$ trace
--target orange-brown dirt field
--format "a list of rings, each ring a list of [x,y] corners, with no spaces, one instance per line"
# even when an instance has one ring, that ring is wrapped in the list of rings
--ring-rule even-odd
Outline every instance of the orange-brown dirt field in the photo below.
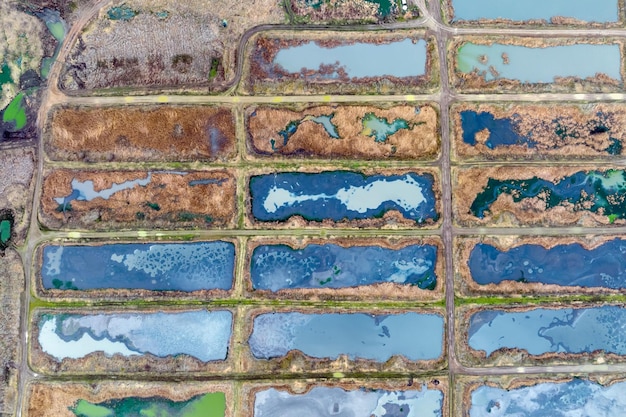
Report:
[[[456,348],[457,356],[461,364],[468,367],[499,366],[530,366],[579,365],[594,363],[623,363],[626,358],[623,356],[598,350],[590,353],[582,353],[578,354],[572,353],[550,352],[538,355],[531,355],[525,349],[509,348],[500,348],[487,357],[485,350],[474,350],[468,346],[469,322],[471,316],[486,307],[475,305],[467,305],[457,309],[455,313],[455,319]],[[490,305],[488,309],[503,310],[510,312],[522,312],[538,308],[537,305],[527,305],[518,306],[502,305]],[[541,308],[554,309],[572,307],[570,302],[563,304],[542,305]],[[576,303],[576,308],[597,307],[597,304],[583,303]]]
[[[27,404],[27,417],[77,417],[70,409],[81,399],[94,403],[99,403],[110,400],[131,397],[161,397],[176,401],[186,401],[197,395],[214,392],[223,392],[226,397],[226,417],[232,417],[233,389],[232,384],[217,382],[181,383],[135,382],[118,381],[114,382],[78,383],[34,383],[29,388],[29,396]]]
[[[434,159],[439,155],[440,142],[438,126],[438,112],[431,104],[413,106],[405,105],[384,108],[369,106],[327,106],[313,107],[300,111],[274,107],[249,108],[247,112],[247,124],[249,147],[253,153],[261,156],[338,158],[371,159]],[[367,113],[372,113],[379,118],[385,118],[390,123],[397,119],[405,120],[409,125],[410,129],[401,129],[391,135],[383,142],[376,142],[371,132],[365,130],[361,120]],[[322,125],[311,120],[311,117],[333,114],[331,123],[336,126],[339,139],[331,137]],[[290,138],[285,146],[279,132],[285,129],[290,122],[303,120]]]
[[[568,104],[543,104],[539,105],[517,104],[500,105],[494,104],[464,103],[451,107],[451,126],[453,134],[453,149],[456,157],[460,159],[540,159],[546,157],[577,159],[597,157],[615,157],[606,151],[611,144],[610,137],[618,140],[622,147],[626,147],[626,107],[622,105],[606,104],[594,104],[579,106]],[[515,120],[519,134],[523,136],[530,136],[536,144],[533,148],[523,145],[515,145],[499,146],[491,149],[484,144],[489,137],[489,132],[486,128],[476,134],[476,145],[470,145],[463,142],[460,112],[467,110],[490,113],[497,119],[508,119]],[[604,132],[592,132],[592,128],[599,119],[597,113],[602,113],[607,117],[601,121],[608,130]],[[573,134],[562,138],[555,132],[557,127]]]
[[[385,362],[358,358],[350,360],[347,355],[340,355],[337,359],[323,358],[315,358],[305,355],[301,350],[290,350],[285,356],[264,360],[255,359],[248,344],[243,346],[241,362],[249,375],[274,374],[326,374],[338,372],[345,373],[399,373],[433,371],[445,369],[447,362],[446,348],[447,344],[445,333],[442,342],[441,356],[436,359],[428,360],[412,361],[401,355],[395,355]],[[334,308],[295,308],[259,307],[248,311],[245,316],[244,321],[246,325],[243,331],[247,341],[252,333],[255,316],[266,313],[289,312],[312,313],[318,314],[327,312],[338,313],[350,313],[355,311],[353,310]],[[376,309],[376,314],[399,314],[407,312],[415,312],[441,315],[445,319],[445,311],[438,308],[415,308],[411,309],[398,309],[392,310]]]
[[[102,107],[90,108],[70,107],[58,108],[51,114],[46,135],[46,152],[51,159],[57,161],[83,161],[90,162],[113,161],[207,161],[232,159],[235,153],[235,124],[231,109],[205,106],[160,106],[156,107]]]
[[[453,169],[453,213],[455,223],[462,227],[475,227],[479,226],[498,227],[529,226],[535,225],[548,226],[577,226],[588,227],[613,224],[618,225],[626,225],[626,219],[616,219],[612,222],[608,216],[586,210],[574,211],[574,204],[562,204],[546,209],[546,202],[538,197],[532,198],[525,198],[518,202],[513,202],[513,197],[509,194],[502,193],[485,213],[482,219],[471,214],[470,208],[477,195],[483,191],[487,184],[489,179],[504,180],[511,179],[518,180],[536,177],[554,182],[580,171],[590,171],[589,167],[549,167],[508,166],[509,167],[489,167],[458,169]],[[597,170],[602,172],[612,168],[606,166]]]
[[[549,249],[559,245],[563,245],[575,243],[579,244],[586,249],[591,250],[619,236],[608,236],[604,235],[598,236],[588,235],[583,237],[570,236],[558,237],[543,236],[537,237],[511,236],[489,236],[456,238],[454,242],[454,259],[456,259],[455,276],[455,292],[460,296],[466,296],[502,295],[518,297],[522,296],[527,297],[535,295],[591,294],[618,294],[622,292],[618,289],[604,288],[597,288],[574,286],[569,287],[551,284],[533,283],[525,283],[514,281],[505,281],[495,284],[480,285],[473,280],[467,263],[472,250],[478,243],[493,245],[500,250],[510,250],[518,246],[529,244],[539,245]]]
[[[323,383],[298,380],[246,383],[243,388],[243,397],[241,415],[253,417],[254,413],[255,395],[259,392],[273,388],[291,394],[305,394],[315,387],[322,386],[332,388],[340,388],[347,391],[368,389],[377,390],[400,391],[409,391],[413,390],[420,391],[424,385],[430,390],[440,390],[443,394],[442,409],[443,413],[442,417],[447,417],[449,400],[448,389],[448,381],[447,376],[438,375],[430,377],[411,377],[408,379],[370,379],[366,380],[358,379],[343,379],[335,381],[327,381]]]
[[[322,239],[308,238],[291,239],[287,238],[260,238],[249,241],[247,245],[246,258],[245,278],[246,292],[252,297],[303,300],[311,301],[344,299],[381,301],[386,300],[406,300],[425,301],[438,300],[443,297],[444,272],[443,257],[443,247],[440,238],[435,236],[418,239],[405,239],[378,237],[363,239],[343,238],[339,237]],[[363,246],[369,246],[373,245],[393,249],[400,249],[409,245],[418,244],[429,244],[437,246],[437,263],[435,269],[437,280],[436,288],[432,290],[421,289],[417,286],[405,285],[390,282],[356,287],[342,288],[287,289],[274,292],[267,290],[253,290],[251,281],[250,270],[251,256],[255,248],[261,245],[274,245],[283,244],[295,248],[301,248],[311,244],[327,244],[329,243],[344,247]]]
[[[233,172],[224,170],[187,172],[186,174],[164,171],[86,171],[60,169],[48,173],[44,179],[41,202],[40,215],[42,223],[51,229],[68,228],[107,230],[111,228],[211,228],[232,227],[236,211],[235,195],[236,181]],[[116,192],[107,200],[99,197],[89,201],[70,201],[71,209],[63,211],[54,199],[66,197],[72,193],[71,180],[83,181],[93,181],[95,191],[106,190],[117,184],[133,180],[146,180],[151,175],[151,180],[145,187],[136,185],[131,188]],[[195,180],[209,180],[215,183],[192,185],[188,184]]]
[[[456,56],[459,50],[464,44],[469,42],[480,45],[491,45],[495,43],[532,47],[543,47],[569,45],[581,43],[590,44],[618,44],[623,55],[624,45],[621,40],[604,38],[600,39],[589,38],[585,39],[577,38],[546,38],[524,37],[507,38],[497,37],[475,37],[470,36],[466,37],[453,39],[448,48],[448,62],[451,84],[459,91],[481,93],[486,91],[503,92],[532,92],[561,93],[568,92],[572,93],[585,92],[593,93],[621,91],[625,80],[624,67],[621,68],[621,76],[619,80],[614,79],[604,74],[597,74],[593,77],[581,78],[572,76],[562,77],[556,77],[552,83],[523,83],[518,80],[502,78],[498,78],[488,81],[476,72],[465,73],[458,70]]]

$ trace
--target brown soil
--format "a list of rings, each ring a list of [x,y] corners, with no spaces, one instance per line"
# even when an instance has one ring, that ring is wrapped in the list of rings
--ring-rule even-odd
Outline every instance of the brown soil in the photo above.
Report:
[[[596,236],[588,235],[583,237],[567,236],[554,237],[544,236],[536,237],[512,236],[496,236],[464,237],[455,239],[454,246],[454,258],[456,262],[455,272],[456,292],[459,296],[465,296],[504,295],[514,297],[531,297],[535,295],[544,295],[599,294],[619,294],[623,292],[618,289],[604,288],[595,288],[575,286],[568,287],[559,285],[536,283],[523,283],[515,281],[504,281],[498,284],[480,285],[473,280],[467,263],[472,250],[476,244],[481,243],[492,245],[501,250],[506,251],[525,244],[535,244],[550,249],[558,245],[577,243],[587,249],[592,249],[620,236]]]
[[[58,108],[51,113],[46,138],[46,152],[52,160],[63,161],[67,160],[92,162],[101,161],[189,161],[200,160],[204,161],[232,159],[235,153],[235,126],[234,117],[230,109],[213,107],[159,106],[160,107]]]
[[[453,169],[453,211],[455,223],[461,227],[476,227],[480,226],[497,227],[530,226],[578,226],[587,227],[611,225],[611,221],[608,216],[584,210],[575,211],[574,205],[563,204],[547,209],[545,201],[539,198],[526,198],[516,203],[510,194],[501,194],[485,213],[483,218],[478,218],[471,214],[470,207],[477,195],[483,191],[490,178],[498,180],[517,179],[529,179],[536,177],[550,181],[556,182],[579,171],[589,171],[590,168],[569,166],[553,167],[509,166],[505,167],[459,168]],[[613,225],[626,225],[626,219],[615,219]],[[611,169],[613,167],[606,166],[596,169],[601,172]]]
[[[124,228],[210,228],[233,227],[236,212],[235,199],[236,181],[233,171],[220,170],[187,172],[185,176],[176,172],[160,171],[149,172],[143,171],[84,171],[60,169],[48,173],[44,179],[41,203],[40,217],[43,224],[52,229],[64,228],[106,230]],[[151,182],[144,187],[136,185],[132,188],[116,192],[107,200],[98,197],[90,201],[71,201],[71,210],[64,209],[53,199],[69,196],[72,192],[71,180],[93,181],[95,191],[104,190],[131,180],[145,179],[151,174]],[[189,185],[192,180],[216,180],[217,183]]]
[[[255,397],[258,392],[274,388],[274,389],[291,394],[306,394],[312,389],[316,387],[322,386],[330,388],[340,388],[347,391],[358,390],[376,390],[401,391],[420,391],[425,384],[428,390],[438,390],[443,393],[442,410],[442,417],[448,417],[449,401],[447,376],[438,375],[431,377],[410,377],[406,379],[347,379],[331,380],[323,382],[312,382],[309,380],[296,380],[248,383],[244,385],[243,390],[242,410],[240,410],[240,415],[245,416],[254,416],[254,411]]]
[[[247,109],[247,125],[249,146],[254,154],[263,156],[268,155],[279,157],[306,157],[372,159],[433,159],[438,156],[440,145],[438,112],[431,104],[418,106],[403,105],[386,108],[367,106],[327,106],[313,107],[298,111],[281,108],[264,107]],[[405,120],[411,129],[401,129],[389,136],[385,142],[377,142],[363,130],[362,119],[369,112],[380,118],[386,118],[389,123],[398,118]],[[301,122],[296,131],[289,139],[286,146],[279,132],[285,129],[290,122],[299,121],[308,116],[330,115],[334,115],[331,121],[336,127],[340,139],[332,138],[321,124],[309,120]]]
[[[328,31],[320,32],[309,32],[296,38],[292,32],[267,32],[262,35],[257,35],[251,39],[246,50],[247,64],[245,78],[244,92],[249,94],[268,95],[279,93],[283,95],[304,94],[360,94],[373,93],[382,94],[432,92],[437,87],[439,80],[439,68],[435,40],[421,31],[407,31],[403,33],[388,33],[384,34],[368,32],[337,33]],[[425,74],[420,76],[402,77],[390,76],[351,78],[341,68],[337,71],[338,77],[333,79],[319,78],[324,74],[334,72],[333,66],[329,65],[317,70],[312,69],[294,73],[287,72],[280,66],[273,63],[275,55],[282,49],[299,45],[311,41],[326,47],[354,44],[358,42],[378,44],[382,44],[405,40],[409,38],[416,42],[421,39],[425,39],[427,43]]]
[[[615,158],[606,150],[612,143],[611,138],[615,139],[626,149],[626,107],[621,105],[603,104],[591,104],[582,106],[546,104],[537,105],[531,104],[491,104],[463,103],[451,107],[451,124],[454,141],[454,149],[456,157],[462,159],[537,159],[552,157],[573,159],[598,157]],[[484,143],[489,136],[487,129],[476,137],[477,143],[473,146],[463,142],[460,112],[467,110],[490,113],[497,119],[510,119],[516,121],[519,135],[531,137],[536,144],[533,148],[523,145],[514,145],[500,146],[490,149]],[[608,130],[604,132],[592,130],[600,119]],[[557,135],[556,129],[562,129],[575,135]],[[600,118],[597,113],[603,113]]]
[[[358,171],[366,175],[380,174],[385,175],[402,175],[407,173],[426,174],[432,175],[434,180],[433,189],[436,201],[436,211],[440,217],[435,221],[430,220],[418,225],[414,220],[405,218],[401,212],[392,209],[379,218],[333,221],[329,219],[320,222],[307,220],[300,216],[293,216],[285,221],[267,222],[255,220],[252,214],[250,194],[247,198],[246,205],[247,214],[246,221],[246,227],[258,229],[262,228],[266,229],[285,228],[290,229],[311,227],[331,229],[336,228],[375,228],[388,230],[392,229],[413,228],[433,229],[438,227],[441,222],[441,186],[438,170],[432,168],[410,169],[379,169],[367,168]],[[247,174],[246,184],[249,184],[249,177],[277,172],[275,168],[265,168],[263,169],[250,170]],[[297,172],[308,172],[315,173],[324,172],[324,170],[301,167]]]
[[[18,368],[21,361],[20,354],[20,298],[25,287],[22,261],[18,253],[8,248],[0,259],[0,353],[0,415],[16,415],[15,410],[17,403]]]
[[[221,375],[233,373],[234,362],[232,353],[228,354],[226,360],[204,362],[187,354],[161,357],[148,353],[138,355],[126,356],[119,354],[108,356],[102,351],[97,351],[78,359],[66,358],[60,361],[43,351],[38,339],[40,316],[50,312],[41,310],[32,315],[29,336],[30,349],[29,354],[29,364],[38,372],[48,375],[104,375],[108,377],[119,376],[126,378],[131,374],[137,377],[158,375],[163,376],[198,376]],[[113,313],[117,310],[96,310],[92,308],[87,312],[80,310],[64,310],[63,313],[74,314],[90,314]],[[140,311],[125,309],[116,311],[131,314]],[[153,311],[165,311],[162,307],[157,310],[141,310],[142,313]],[[236,317],[233,313],[233,324]]]
[[[443,260],[443,248],[440,238],[433,236],[420,239],[376,238],[328,238],[324,239],[294,238],[258,238],[249,242],[246,249],[245,284],[245,290],[249,297],[268,299],[284,299],[312,301],[345,299],[356,300],[412,300],[416,302],[438,300],[442,299],[445,278]],[[386,283],[346,288],[287,289],[274,292],[267,290],[253,290],[250,273],[251,255],[255,248],[261,245],[272,245],[283,244],[295,248],[301,248],[311,244],[329,244],[329,243],[345,247],[377,245],[384,248],[399,249],[416,244],[429,244],[438,246],[436,268],[437,284],[435,290],[423,290],[416,286],[405,285],[393,283]]]
[[[488,358],[484,350],[479,351],[471,349],[468,345],[469,320],[473,314],[485,308],[484,306],[468,305],[456,309],[455,314],[457,318],[455,322],[456,348],[457,356],[462,365],[470,367],[513,366],[539,366],[596,364],[611,363],[622,363],[626,360],[625,356],[605,352],[600,350],[589,353],[574,354],[570,353],[549,352],[539,355],[533,355],[522,349],[502,348],[493,352]],[[598,304],[580,302],[570,303],[562,304],[510,306],[511,305],[492,305],[487,308],[492,309],[505,310],[509,312],[521,312],[539,308],[549,309],[598,307]],[[611,305],[605,303],[601,305]]]
[[[263,24],[279,24],[285,22],[285,12],[282,4],[272,0],[252,0],[248,2],[212,1],[210,7],[202,0],[124,0],[111,3],[102,8],[98,16],[84,29],[69,55],[60,82],[61,87],[68,90],[112,89],[118,87],[129,87],[133,88],[150,87],[157,89],[170,87],[203,88],[212,91],[222,90],[235,79],[236,51],[242,36],[248,29]],[[112,7],[124,5],[138,13],[128,21],[108,19],[107,13]],[[218,63],[214,78],[211,74],[214,62]]]
[[[248,375],[314,374],[319,375],[337,373],[359,374],[364,373],[396,373],[403,374],[442,370],[447,365],[446,340],[445,331],[442,343],[442,355],[436,360],[412,361],[400,355],[395,355],[385,362],[380,362],[358,358],[353,360],[349,359],[347,355],[341,355],[336,359],[323,359],[310,357],[297,350],[292,350],[282,357],[270,359],[255,359],[247,343],[242,346],[242,356],[241,361]],[[313,313],[317,314],[326,312],[339,313],[356,312],[342,308],[298,308],[260,307],[248,311],[244,318],[245,326],[244,333],[246,342],[252,334],[254,320],[256,316],[266,313],[290,312]],[[399,309],[389,310],[377,308],[374,314],[400,314],[408,311],[442,315],[445,327],[445,312],[439,308]]]
[[[488,81],[476,71],[469,73],[460,72],[456,65],[456,54],[462,45],[469,42],[480,45],[491,45],[495,43],[533,47],[542,47],[581,44],[618,44],[623,55],[624,46],[622,41],[617,39],[599,39],[591,38],[587,39],[571,38],[543,38],[525,37],[505,38],[492,36],[455,38],[448,46],[448,64],[451,83],[458,91],[467,93],[502,92],[539,92],[554,93],[567,92],[572,93],[585,92],[592,93],[621,91],[625,77],[624,70],[622,66],[620,81],[610,78],[604,74],[597,74],[593,77],[583,79],[576,77],[556,77],[553,83],[522,83],[518,80],[499,78]]]
[[[472,403],[471,397],[474,391],[483,386],[493,387],[508,390],[512,390],[525,387],[529,387],[544,383],[565,383],[581,377],[579,375],[563,374],[543,375],[530,377],[528,376],[522,376],[514,375],[491,376],[485,375],[478,377],[466,376],[460,375],[456,377],[456,383],[454,389],[454,394],[455,402],[454,407],[456,416],[470,417],[469,411]],[[583,379],[592,381],[607,387],[619,382],[625,381],[623,375],[615,374],[585,374]]]
[[[232,295],[233,290],[226,290],[218,289],[187,292],[179,291],[156,291],[136,289],[96,289],[75,291],[71,290],[48,289],[44,288],[42,283],[41,268],[43,261],[43,251],[47,244],[38,246],[34,255],[37,267],[32,275],[31,288],[35,289],[39,298],[55,301],[79,301],[87,299],[100,300],[130,301],[139,299],[145,302],[164,300],[211,300],[227,298]],[[88,240],[84,246],[97,246],[115,243],[139,243],[135,241],[100,241]],[[231,238],[221,238],[220,240],[234,243],[236,254],[239,250],[239,240]],[[76,241],[63,241],[67,245],[81,245]],[[189,241],[184,242],[168,241],[168,243],[189,243]],[[146,241],[140,241],[144,243],[151,243]]]
[[[161,397],[176,401],[187,401],[194,396],[214,392],[224,392],[226,397],[226,417],[233,417],[234,390],[230,383],[216,382],[200,382],[196,383],[190,382],[181,383],[147,382],[132,382],[124,381],[90,383],[46,383],[42,382],[31,384],[29,391],[27,416],[32,417],[75,417],[75,414],[69,409],[82,399],[97,404],[105,401],[130,397]]]
[[[33,176],[36,160],[33,150],[26,148],[16,148],[14,149],[4,149],[0,151],[0,210],[7,209],[12,211],[15,218],[12,238],[12,242],[17,245],[22,245],[25,240],[28,227],[29,226],[35,182]]]

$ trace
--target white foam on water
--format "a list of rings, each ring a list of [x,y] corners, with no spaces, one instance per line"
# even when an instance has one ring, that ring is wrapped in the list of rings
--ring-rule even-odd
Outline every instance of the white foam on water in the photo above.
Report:
[[[48,247],[44,254],[46,254],[45,259],[44,266],[46,269],[46,274],[50,276],[55,276],[60,274],[61,268],[61,260],[64,248],[63,246],[59,246],[54,249],[52,247]]]

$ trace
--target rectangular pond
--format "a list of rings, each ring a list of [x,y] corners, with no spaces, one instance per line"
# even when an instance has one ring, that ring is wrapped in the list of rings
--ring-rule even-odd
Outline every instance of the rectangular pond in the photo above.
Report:
[[[391,212],[399,213],[403,218],[414,224],[426,224],[436,222],[439,217],[434,175],[428,173],[420,174],[412,172],[388,175],[382,174],[366,175],[362,173],[349,171],[329,171],[317,173],[307,173],[289,172],[252,176],[249,181],[252,214],[255,220],[266,222],[283,222],[297,215],[308,221],[320,222],[325,220],[340,221],[366,220],[380,218]]]
[[[527,46],[503,43],[483,44],[465,42],[460,45],[455,57],[456,71],[462,74],[475,74],[486,82],[503,79],[519,81],[523,84],[533,84],[554,83],[556,78],[573,77],[580,79],[594,78],[600,73],[612,80],[621,81],[621,53],[619,44],[598,44],[580,43],[568,45],[544,46]]]
[[[566,355],[588,355],[600,351],[606,354],[626,355],[626,339],[623,335],[623,328],[626,324],[626,309],[615,305],[606,305],[599,307],[571,308],[532,308],[525,310],[515,310],[492,308],[477,311],[470,315],[467,332],[468,345],[472,350],[484,352],[489,359],[495,352],[506,353],[512,349],[526,352],[533,356],[556,353]]]
[[[505,389],[486,385],[477,387],[471,391],[471,404],[467,405],[469,409],[469,417],[513,416],[520,417],[547,416],[559,417],[576,416],[621,416],[626,408],[626,382],[620,381],[607,385],[603,385],[597,382],[582,377],[567,381],[532,383],[531,381],[518,387]]]
[[[41,282],[44,290],[136,289],[155,291],[179,291],[188,292],[204,290],[228,290],[232,288],[234,278],[235,246],[232,242],[213,241],[211,242],[176,243],[143,243],[84,245],[70,245],[48,244],[41,249]]]
[[[37,321],[38,332],[37,337],[41,350],[58,362],[62,362],[66,358],[75,359],[82,358],[96,352],[102,352],[108,359],[117,354],[126,357],[148,355],[162,358],[180,355],[187,355],[203,362],[226,360],[232,328],[232,313],[228,311],[199,311],[132,313],[73,314],[67,313],[43,313]]]
[[[301,248],[293,248],[285,244],[259,245],[253,250],[250,262],[250,273],[253,289],[258,290],[267,290],[275,292],[285,289],[304,288],[343,288],[372,285],[382,283],[394,283],[409,286],[416,286],[421,289],[434,290],[438,279],[436,272],[438,248],[435,244],[414,244],[395,249],[372,245],[364,246],[340,246],[336,244],[309,244]]]
[[[552,0],[547,2],[542,0],[529,0],[522,2],[511,0],[447,0],[453,9],[453,21],[505,20],[517,21],[538,20],[549,21],[553,18],[564,18],[575,19],[584,22],[610,23],[619,21],[619,8],[617,0]]]
[[[337,416],[352,417],[362,416],[383,417],[419,416],[428,417],[443,417],[443,392],[423,385],[419,390],[413,390],[391,391],[379,389],[368,389],[348,390],[337,387],[315,387],[304,394],[294,394],[273,388],[256,392],[254,404],[254,417],[325,417]]]
[[[295,312],[285,313],[266,313],[257,315],[253,321],[253,329],[248,342],[253,356],[258,359],[269,359],[283,357],[293,350],[300,350],[304,355],[314,358],[328,358],[333,360],[344,354],[351,360],[366,360],[378,362],[385,362],[395,356],[402,356],[411,361],[437,360],[443,354],[444,322],[443,317],[437,314],[418,313],[412,312],[380,315],[357,313],[324,313],[314,314]]]

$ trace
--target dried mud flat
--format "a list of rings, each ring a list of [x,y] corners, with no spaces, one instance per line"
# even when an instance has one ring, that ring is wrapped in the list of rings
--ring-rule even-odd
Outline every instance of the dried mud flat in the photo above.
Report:
[[[431,104],[413,106],[406,105],[389,107],[359,106],[326,106],[312,107],[301,110],[273,107],[248,108],[246,114],[249,147],[253,154],[261,156],[338,158],[352,159],[434,159],[438,156],[440,141],[438,127],[438,112]],[[380,119],[384,118],[390,124],[399,119],[407,123],[407,127],[387,136],[384,141],[375,141],[375,132],[368,132],[363,126],[363,118],[370,114]],[[322,115],[332,115],[331,123],[335,126],[339,138],[331,137],[323,125],[310,119]],[[295,133],[284,139],[285,132],[292,121],[298,123]]]
[[[470,317],[477,312],[483,310],[486,306],[467,305],[456,309],[455,314],[455,331],[456,337],[455,341],[457,356],[461,364],[468,367],[546,366],[565,365],[574,365],[614,363],[622,363],[626,360],[624,356],[598,350],[591,352],[580,353],[548,352],[537,355],[532,355],[526,349],[512,348],[502,348],[495,350],[488,356],[484,350],[475,350],[468,346]],[[531,311],[538,308],[554,310],[566,308],[574,308],[578,309],[600,307],[596,304],[584,303],[576,303],[574,307],[570,302],[562,304],[538,305],[538,304],[519,306],[491,305],[487,308],[500,311],[504,310],[508,313]],[[609,306],[610,304],[605,303],[601,306]]]
[[[233,416],[232,405],[234,401],[232,384],[217,382],[179,383],[118,381],[114,382],[76,383],[65,382],[61,383],[40,382],[32,384],[29,388],[29,394],[27,402],[27,417],[39,416],[60,417],[73,417],[77,415],[70,410],[80,399],[95,404],[107,401],[131,397],[148,398],[159,397],[178,402],[186,401],[195,396],[203,394],[220,392],[225,394],[226,402],[226,417]]]
[[[336,237],[324,239],[306,238],[295,239],[275,238],[256,239],[248,242],[246,253],[245,281],[246,291],[250,297],[261,297],[265,299],[284,299],[312,301],[346,299],[353,300],[413,300],[417,302],[437,300],[442,298],[445,279],[443,261],[443,248],[441,240],[437,237],[425,237],[421,239],[403,239],[379,237],[364,239],[352,239]],[[437,262],[435,268],[437,279],[436,287],[432,290],[421,289],[415,285],[400,284],[389,282],[345,288],[282,289],[277,291],[253,289],[251,278],[251,257],[254,249],[261,245],[286,245],[294,249],[303,248],[307,245],[325,245],[332,244],[347,248],[358,246],[374,246],[398,250],[410,245],[433,245],[437,247]]]
[[[434,91],[439,81],[439,69],[437,57],[436,45],[433,38],[420,31],[408,31],[404,33],[376,34],[365,32],[307,32],[305,36],[294,37],[293,33],[277,32],[263,32],[251,38],[246,49],[246,63],[243,78],[245,82],[242,89],[246,94],[269,95],[279,93],[283,95],[304,94],[361,94],[372,93],[383,94],[429,92]],[[318,78],[328,71],[332,73],[335,65],[321,65],[317,71],[304,68],[299,72],[292,73],[285,70],[273,61],[281,49],[298,46],[312,41],[320,46],[329,48],[342,45],[351,45],[357,43],[366,43],[378,45],[402,41],[410,38],[414,44],[423,39],[426,43],[426,58],[424,74],[404,77],[388,75],[352,78],[339,69],[337,78]]]
[[[513,38],[485,37],[470,37],[454,38],[448,47],[448,62],[451,85],[460,92],[473,93],[483,93],[487,91],[523,93],[530,92],[561,93],[567,92],[572,93],[584,92],[593,93],[621,91],[625,80],[624,65],[620,66],[620,80],[614,79],[605,74],[598,73],[593,77],[582,78],[574,76],[555,77],[554,82],[536,83],[523,83],[519,80],[496,77],[492,80],[488,81],[476,71],[468,73],[461,72],[457,66],[457,55],[460,48],[467,43],[479,45],[492,45],[497,43],[535,48],[540,48],[581,44],[593,44],[601,45],[614,44],[619,45],[621,55],[623,55],[624,45],[621,40],[613,39],[599,39],[591,38],[587,39],[573,38],[547,38],[519,37]],[[506,58],[502,57],[503,61],[506,62]]]
[[[551,195],[544,189],[538,189],[535,196],[522,198],[519,191],[511,189],[509,193],[494,194],[495,199],[483,213],[482,219],[472,213],[471,207],[481,193],[488,197],[486,189],[490,181],[519,181],[527,186],[534,181],[544,180],[553,183],[558,183],[567,177],[579,172],[591,172],[608,173],[612,167],[593,169],[586,167],[550,167],[508,166],[506,167],[494,167],[453,169],[453,214],[455,223],[461,227],[473,227],[486,226],[490,227],[545,226],[579,226],[588,227],[626,224],[626,219],[620,216],[612,217],[604,213],[603,206],[592,213],[593,203],[589,200],[575,204],[565,200],[550,207]],[[615,194],[615,198],[609,197],[607,201],[618,206],[622,204],[620,195]],[[582,195],[586,198],[594,197],[589,195]]]
[[[329,380],[322,383],[313,383],[309,380],[295,380],[283,381],[279,380],[268,382],[247,383],[243,386],[242,393],[243,397],[241,415],[250,417],[254,416],[256,394],[262,391],[273,389],[294,395],[309,393],[313,389],[318,387],[337,388],[347,391],[383,390],[392,392],[421,390],[425,388],[429,390],[438,390],[443,394],[442,409],[441,417],[447,417],[449,408],[448,376],[437,375],[429,378],[425,377],[412,377],[408,379],[366,379],[354,378],[335,381]]]
[[[14,221],[13,229],[11,238],[15,244],[20,245],[24,242],[30,219],[35,182],[33,176],[36,161],[34,151],[28,148],[17,148],[13,149],[4,149],[0,151],[0,211],[7,210],[12,213]]]
[[[46,139],[46,152],[51,159],[57,161],[82,161],[91,162],[114,161],[221,161],[232,159],[235,153],[235,124],[232,110],[226,108],[203,106],[160,106],[156,107],[110,107],[90,108],[72,107],[56,108],[49,118]]]
[[[17,404],[18,364],[20,360],[19,356],[20,324],[20,297],[24,289],[24,272],[21,259],[17,252],[8,248],[0,259],[0,379],[0,415],[16,415],[15,410]]]
[[[241,358],[241,362],[249,375],[311,374],[351,373],[356,374],[366,373],[370,374],[379,373],[423,373],[427,371],[435,371],[444,369],[447,365],[446,342],[447,337],[444,331],[442,337],[441,355],[437,359],[425,360],[411,360],[402,355],[394,355],[384,362],[368,359],[357,358],[353,359],[349,358],[347,354],[341,354],[336,359],[311,357],[296,349],[291,350],[284,356],[268,359],[258,359],[253,355],[249,343],[244,344]],[[245,326],[244,333],[247,342],[252,334],[254,320],[259,314],[276,313],[301,313],[305,314],[342,313],[366,313],[361,310],[350,310],[334,308],[319,308],[311,309],[294,307],[289,309],[272,307],[260,307],[248,311],[244,317]],[[389,310],[378,307],[372,314],[381,315],[400,314],[409,312],[414,313],[439,315],[444,319],[444,330],[446,325],[444,311],[436,308],[402,309]]]
[[[71,228],[104,230],[124,228],[209,228],[232,227],[236,211],[235,202],[236,181],[232,172],[223,170],[183,172],[163,171],[148,172],[144,171],[78,171],[61,169],[47,173],[44,179],[41,201],[40,217],[43,224],[52,229]],[[135,185],[115,192],[107,199],[97,197],[90,201],[73,200],[66,204],[59,204],[54,198],[64,198],[73,195],[73,189],[71,184],[74,179],[79,182],[92,181],[94,190],[105,192],[115,186],[123,185],[131,181],[149,181],[146,186]]]
[[[579,244],[586,250],[590,250],[620,236],[609,236],[605,235],[597,236],[588,235],[581,238],[573,236],[555,237],[544,236],[538,237],[512,236],[489,236],[456,238],[454,244],[454,256],[456,260],[455,273],[456,291],[459,296],[465,296],[504,295],[514,297],[527,297],[537,295],[553,295],[576,294],[594,295],[599,294],[621,294],[622,290],[603,287],[566,286],[533,282],[519,282],[515,280],[507,280],[497,284],[493,283],[482,285],[473,280],[469,269],[468,262],[472,249],[479,243],[493,246],[502,251],[507,251],[522,245],[539,245],[547,249],[551,249],[558,245]]]
[[[457,158],[466,159],[537,159],[547,157],[582,159],[598,157],[609,158],[621,153],[626,139],[626,106],[596,103],[577,106],[569,104],[546,104],[536,105],[463,103],[453,106],[451,110],[451,124],[454,140],[454,151]],[[509,119],[512,123],[516,134],[533,142],[532,146],[525,144],[504,145],[488,147],[485,143],[489,138],[490,131],[486,128],[475,134],[475,146],[463,141],[463,132],[460,112],[469,111],[480,113],[488,113],[496,119]]]
[[[283,23],[285,19],[284,10],[277,2],[268,0],[253,0],[249,2],[215,1],[208,8],[206,3],[199,0],[158,0],[147,2],[140,0],[128,0],[111,4],[101,10],[97,18],[88,25],[80,36],[68,58],[60,82],[61,87],[67,90],[111,89],[118,87],[164,87],[207,88],[211,90],[222,90],[235,78],[236,50],[242,36],[246,30],[261,24]],[[123,16],[116,21],[110,17],[118,14]]]

